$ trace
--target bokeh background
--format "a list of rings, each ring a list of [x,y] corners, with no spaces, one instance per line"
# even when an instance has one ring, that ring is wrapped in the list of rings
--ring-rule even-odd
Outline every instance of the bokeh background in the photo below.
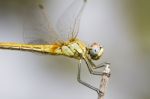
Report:
[[[112,73],[107,92],[105,99],[150,99],[150,79],[149,75],[150,67],[149,65],[150,61],[150,14],[149,10],[150,8],[150,1],[146,0],[88,0],[88,1],[82,16],[80,30],[78,37],[84,41],[88,44],[90,44],[93,42],[99,42],[105,47],[105,52],[101,60],[97,61],[96,64],[107,61],[111,63],[111,69]],[[77,73],[77,67],[78,61],[74,59],[66,58],[68,57],[58,56],[40,55],[36,53],[4,50],[0,49],[0,98],[3,99],[53,99],[51,98],[60,99],[97,99],[97,93],[78,83],[76,79]],[[25,1],[29,3],[33,2],[37,3],[40,0],[0,0],[0,42],[23,42],[22,36],[23,30],[22,23],[18,15],[18,11],[21,11],[22,6],[29,7],[23,2]],[[57,20],[67,7],[71,4],[73,0],[45,0],[44,3],[48,13],[49,19],[54,25]],[[100,77],[90,75],[85,64],[83,62],[82,71],[82,79],[92,84],[97,87],[99,87]]]

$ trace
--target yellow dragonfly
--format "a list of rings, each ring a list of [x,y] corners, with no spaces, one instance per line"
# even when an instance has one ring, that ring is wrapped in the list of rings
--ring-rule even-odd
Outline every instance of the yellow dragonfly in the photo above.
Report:
[[[103,93],[97,88],[85,82],[80,79],[81,66],[82,60],[86,63],[87,66],[90,73],[90,74],[97,75],[102,75],[103,73],[104,72],[96,71],[96,69],[103,67],[104,67],[110,63],[103,63],[99,65],[95,65],[92,60],[99,60],[102,55],[104,50],[102,46],[98,43],[94,43],[90,46],[85,45],[82,41],[77,38],[78,33],[79,31],[79,27],[81,15],[87,2],[87,0],[74,0],[72,4],[67,8],[58,20],[56,24],[56,29],[52,28],[51,24],[49,23],[47,15],[46,15],[44,7],[41,4],[36,6],[30,5],[31,8],[29,12],[29,10],[25,10],[25,14],[29,16],[29,17],[25,18],[28,19],[24,21],[24,31],[23,36],[25,43],[2,42],[0,42],[0,48],[3,49],[16,50],[34,52],[43,53],[51,55],[61,55],[65,56],[79,60],[78,69],[78,74],[77,78],[78,82],[88,87],[93,90],[95,90],[98,94],[99,95],[103,95]]]

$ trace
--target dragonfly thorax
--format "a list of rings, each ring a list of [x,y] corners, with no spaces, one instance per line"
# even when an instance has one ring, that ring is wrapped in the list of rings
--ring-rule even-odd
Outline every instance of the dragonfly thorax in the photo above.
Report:
[[[90,47],[88,51],[89,56],[90,54],[91,59],[96,60],[98,60],[102,55],[104,50],[102,46],[99,46],[101,45],[97,43],[93,43]]]

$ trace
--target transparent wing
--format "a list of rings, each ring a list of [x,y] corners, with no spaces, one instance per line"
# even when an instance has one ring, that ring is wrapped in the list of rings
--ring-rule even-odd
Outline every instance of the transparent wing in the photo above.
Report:
[[[73,2],[66,10],[58,20],[56,24],[56,30],[60,33],[62,38],[66,40],[72,38],[76,38],[77,35],[79,30],[80,21],[81,15],[83,11],[85,5],[87,1],[88,0],[74,0]]]
[[[48,19],[47,14],[46,16],[45,10],[42,5],[36,4],[34,3],[36,2],[29,4],[28,3],[27,7],[24,8],[23,13],[23,38],[25,43],[38,44],[47,44],[53,42],[57,40],[59,36],[58,35],[54,30]]]

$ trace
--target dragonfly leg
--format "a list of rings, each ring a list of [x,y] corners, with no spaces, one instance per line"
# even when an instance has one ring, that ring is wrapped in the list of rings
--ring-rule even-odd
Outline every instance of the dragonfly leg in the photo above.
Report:
[[[104,62],[98,65],[95,65],[91,60],[90,63],[93,67],[95,69],[102,68],[103,67],[107,67],[105,66],[110,65],[110,63],[106,62]]]
[[[97,66],[91,61],[87,60],[85,60],[86,65],[87,64],[88,69],[90,73],[90,74],[97,75],[103,75],[105,73],[101,71],[94,71],[97,70],[99,68],[106,67],[106,66],[111,64],[107,63],[103,63]],[[110,76],[110,74],[107,75]]]
[[[105,94],[102,92],[97,88],[81,80],[80,75],[81,77],[81,59],[78,66],[78,74],[77,78],[78,82],[91,89],[97,92],[99,96],[101,96]]]

